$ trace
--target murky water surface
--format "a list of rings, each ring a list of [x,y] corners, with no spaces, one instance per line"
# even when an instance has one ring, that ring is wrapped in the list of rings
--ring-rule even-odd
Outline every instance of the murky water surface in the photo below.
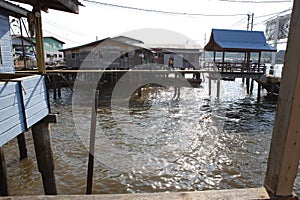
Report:
[[[111,109],[105,106],[99,107],[97,115],[96,156],[95,163],[93,193],[126,193],[176,191],[187,191],[254,187],[258,187],[263,185],[275,114],[276,102],[264,99],[260,102],[256,102],[256,95],[251,96],[245,95],[245,87],[241,83],[241,79],[234,82],[222,82],[222,94],[219,100],[208,96],[207,82],[202,83],[201,88],[181,88],[179,99],[172,99],[174,92],[174,88],[160,88],[144,90],[142,100],[133,100],[126,109],[116,106]],[[89,135],[91,107],[79,107],[75,113],[72,107],[72,92],[68,89],[63,89],[63,99],[51,100],[52,112],[58,114],[58,123],[51,126],[55,164],[55,174],[59,194],[85,194],[88,154],[87,148],[82,141],[84,135]],[[18,149],[16,139],[4,146],[9,178],[9,190],[11,195],[34,195],[43,194],[42,182],[37,168],[31,133],[26,133],[29,159],[18,161]],[[299,173],[294,187],[297,194],[300,195],[300,175]]]

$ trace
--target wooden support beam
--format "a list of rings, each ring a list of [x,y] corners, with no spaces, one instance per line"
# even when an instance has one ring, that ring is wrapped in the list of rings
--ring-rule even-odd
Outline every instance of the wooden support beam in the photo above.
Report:
[[[44,57],[44,50],[43,39],[42,26],[41,11],[41,7],[38,5],[36,5],[33,10],[35,18],[35,28],[36,46],[37,60],[38,68],[38,72],[41,73],[45,73],[46,71]]]
[[[4,154],[3,147],[0,147],[0,196],[8,196],[8,191],[7,176],[5,160]]]
[[[220,96],[220,81],[221,83],[220,79],[217,79],[217,98],[221,97]]]
[[[262,84],[258,83],[257,96],[257,101],[260,101],[261,97],[261,85]]]
[[[208,78],[209,84],[209,95],[211,95],[211,83],[212,85],[211,81],[211,77],[210,74]]]
[[[295,179],[298,169],[300,154],[300,125],[299,121],[300,117],[300,56],[298,55],[300,51],[300,0],[294,0],[294,4],[292,14],[287,48],[282,76],[281,88],[280,89],[274,126],[270,152],[264,186],[275,196],[291,196]]]
[[[17,138],[19,149],[20,156],[20,160],[21,160],[28,157],[27,152],[26,144],[25,135],[26,134],[22,133],[18,135]]]
[[[250,94],[250,78],[246,78],[246,90],[247,94]]]
[[[252,95],[253,94],[254,84],[254,79],[252,77],[251,81],[250,90],[250,94]]]
[[[46,118],[45,120],[39,122],[32,127],[32,132],[34,143],[37,161],[39,172],[41,173],[43,182],[44,190],[45,194],[48,195],[57,195],[56,186],[54,172],[54,163],[51,138],[50,129],[50,125]]]

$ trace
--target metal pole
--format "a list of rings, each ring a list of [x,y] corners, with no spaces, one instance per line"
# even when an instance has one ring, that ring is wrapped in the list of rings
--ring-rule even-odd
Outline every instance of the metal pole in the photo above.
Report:
[[[96,125],[96,120],[98,104],[99,94],[99,90],[96,90],[94,104],[92,108],[91,122],[90,137],[89,151],[88,166],[87,183],[86,194],[92,194],[93,173],[94,163],[94,155],[95,143]]]

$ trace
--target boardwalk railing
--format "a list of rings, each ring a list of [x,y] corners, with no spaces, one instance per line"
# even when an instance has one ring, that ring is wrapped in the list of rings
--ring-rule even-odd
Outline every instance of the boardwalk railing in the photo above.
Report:
[[[242,73],[265,73],[266,71],[266,67],[264,64],[252,63],[248,64],[243,62],[206,62],[205,64],[204,62],[203,68],[207,70],[214,70],[218,69],[219,72],[223,72]]]

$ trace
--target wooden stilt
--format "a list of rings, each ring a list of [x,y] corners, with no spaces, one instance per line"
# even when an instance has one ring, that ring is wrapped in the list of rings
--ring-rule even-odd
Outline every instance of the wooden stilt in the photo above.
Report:
[[[246,90],[247,94],[250,94],[250,79],[248,78],[246,78]]]
[[[53,77],[53,99],[56,100],[57,98],[57,78],[55,74]]]
[[[261,97],[261,85],[262,84],[258,83],[257,97],[257,101],[260,101]]]
[[[4,156],[4,152],[2,147],[0,147],[0,196],[8,196],[8,191],[7,176],[5,160]]]
[[[142,87],[138,88],[138,97],[141,98],[142,96]]]
[[[217,82],[217,98],[221,97],[220,96],[220,79],[218,79]]]
[[[39,172],[40,172],[42,177],[43,183],[44,191],[46,195],[55,195],[57,194],[56,187],[54,171],[54,163],[52,147],[51,141],[50,126],[49,122],[50,123],[52,119],[48,116],[36,124],[32,127],[32,133],[36,155]]]
[[[21,160],[28,157],[27,154],[26,142],[25,138],[25,134],[23,133],[22,133],[17,136],[17,137],[19,149],[20,156],[20,160]]]
[[[59,100],[61,97],[61,85],[60,74],[57,74],[57,80],[56,78],[57,84],[57,89]]]
[[[254,79],[251,79],[250,92],[251,96],[253,94],[254,84]]]
[[[211,77],[209,76],[208,80],[209,78],[209,95],[211,95]]]

